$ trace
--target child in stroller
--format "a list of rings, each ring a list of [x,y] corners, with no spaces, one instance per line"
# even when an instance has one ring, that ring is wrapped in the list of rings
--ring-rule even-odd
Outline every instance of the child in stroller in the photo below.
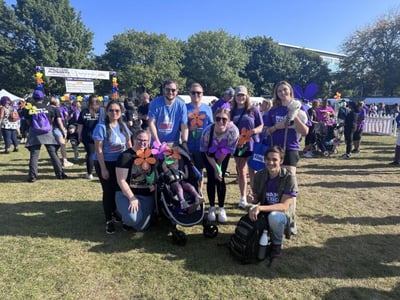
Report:
[[[177,197],[180,203],[181,213],[191,213],[197,209],[198,209],[200,204],[205,200],[198,192],[196,188],[190,181],[190,175],[189,168],[194,166],[188,166],[189,162],[185,159],[180,159],[170,156],[165,158],[161,165],[162,171],[162,177],[165,182],[171,186],[171,190]],[[190,197],[195,201],[189,201],[185,199]],[[190,206],[189,202],[193,202]],[[198,186],[198,182],[196,185]]]
[[[331,153],[338,153],[337,148],[341,142],[339,135],[339,129],[342,125],[338,123],[333,123],[329,124],[321,122],[315,126],[315,135],[316,139],[315,146],[315,150],[321,152],[326,157],[330,156]]]

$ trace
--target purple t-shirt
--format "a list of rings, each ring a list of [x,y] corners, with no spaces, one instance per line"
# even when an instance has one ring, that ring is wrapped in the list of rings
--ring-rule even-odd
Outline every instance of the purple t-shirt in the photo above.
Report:
[[[285,119],[287,115],[288,111],[287,107],[282,106],[272,108],[265,116],[264,119],[264,125],[267,127],[272,127],[277,123]],[[299,142],[301,135],[297,133],[294,127],[291,123],[288,128],[287,134],[286,149],[291,150],[298,151],[300,147],[300,143]],[[272,133],[272,137],[273,145],[276,145],[282,147],[284,146],[285,129],[279,129]]]
[[[261,114],[259,110],[255,107],[253,107],[250,113],[244,112],[245,108],[237,109],[232,117],[232,120],[234,124],[238,127],[239,133],[241,132],[242,128],[247,128],[245,129],[249,130],[253,129],[263,124],[263,119]],[[259,135],[257,134],[258,135],[253,135],[249,142],[244,146],[247,146],[249,151],[253,151],[253,148],[254,142],[259,142]]]

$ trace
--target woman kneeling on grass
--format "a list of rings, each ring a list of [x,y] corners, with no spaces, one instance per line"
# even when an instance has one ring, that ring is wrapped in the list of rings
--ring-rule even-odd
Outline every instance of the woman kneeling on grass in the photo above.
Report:
[[[137,231],[142,231],[148,228],[155,205],[154,185],[155,179],[155,167],[156,159],[151,156],[151,151],[148,147],[149,143],[149,135],[147,131],[143,130],[139,130],[133,140],[133,147],[123,152],[119,157],[116,164],[116,175],[118,184],[120,189],[116,193],[116,202],[117,208],[122,218],[123,226],[124,230],[133,229]]]
[[[284,157],[284,149],[278,146],[274,146],[266,152],[264,157],[266,168],[256,173],[254,180],[254,193],[255,201],[261,203],[253,207],[249,212],[249,216],[251,220],[256,221],[260,213],[264,214],[268,221],[268,230],[270,234],[271,245],[270,250],[270,256],[274,258],[281,256],[281,249],[284,231],[288,221],[286,213],[289,209],[297,193],[297,183],[295,175],[293,175],[285,168],[281,168]]]

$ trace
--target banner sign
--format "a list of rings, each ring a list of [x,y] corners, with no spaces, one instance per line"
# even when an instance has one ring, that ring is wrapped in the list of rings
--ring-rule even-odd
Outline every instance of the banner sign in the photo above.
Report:
[[[66,88],[66,92],[71,93],[90,94],[94,93],[94,85],[93,80],[89,79],[81,78],[66,78],[65,81]]]
[[[44,67],[45,72],[45,76],[52,77],[74,78],[87,79],[94,79],[109,80],[110,78],[110,72],[106,71],[89,70],[77,69],[58,68],[56,67]]]

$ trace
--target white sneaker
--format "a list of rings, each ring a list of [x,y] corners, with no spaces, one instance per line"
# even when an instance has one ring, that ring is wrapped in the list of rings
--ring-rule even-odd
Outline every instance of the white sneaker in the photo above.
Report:
[[[313,158],[313,153],[310,151],[308,151],[304,153],[303,156],[303,157],[308,158]]]
[[[208,213],[208,221],[213,222],[217,221],[216,220],[215,209],[215,207],[210,207]]]
[[[241,209],[245,209],[248,204],[246,198],[241,198],[238,204],[238,207]]]
[[[226,223],[227,221],[227,217],[225,209],[223,207],[219,207],[217,212],[218,220],[219,223]]]
[[[91,174],[87,174],[86,173],[85,178],[91,180],[93,179],[93,175]]]
[[[66,160],[63,162],[63,167],[70,167],[74,165],[73,163]]]
[[[187,201],[185,200],[184,200],[180,201],[180,203],[181,209],[185,209],[189,207],[189,205]]]

